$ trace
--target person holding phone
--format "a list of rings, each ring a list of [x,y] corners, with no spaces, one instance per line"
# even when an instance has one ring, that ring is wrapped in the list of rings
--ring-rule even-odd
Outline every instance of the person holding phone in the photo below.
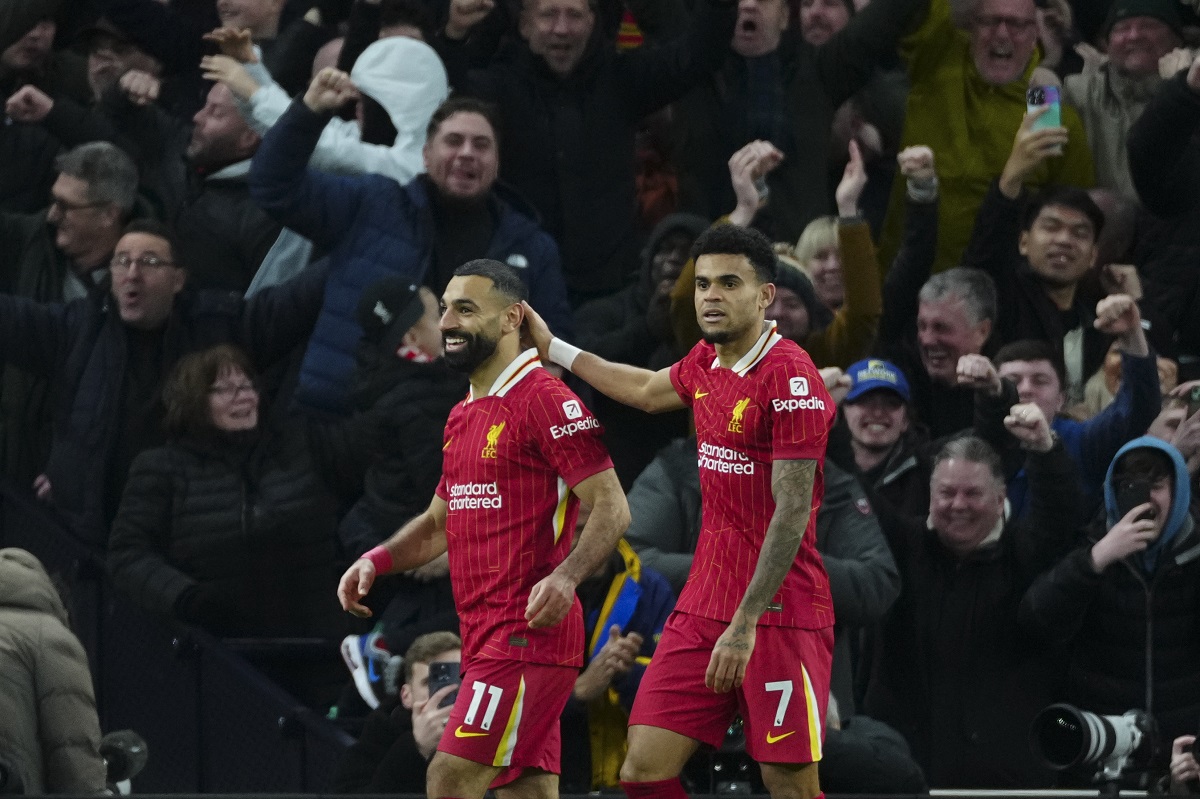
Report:
[[[1193,733],[1200,710],[1200,636],[1194,634],[1200,622],[1200,537],[1191,506],[1189,477],[1182,455],[1171,444],[1145,435],[1126,444],[1113,459],[1104,488],[1106,512],[1102,520],[1068,557],[1038,578],[1022,600],[1021,620],[1030,631],[1051,641],[1071,646],[1064,700],[1094,713],[1111,714],[1137,709],[1148,712],[1157,722],[1162,742]],[[1150,763],[1151,778],[1165,776],[1168,768],[1166,750]]]
[[[458,636],[449,631],[437,631],[418,636],[403,656],[403,681],[398,694],[368,716],[359,740],[348,750],[335,779],[334,791],[338,793],[402,793],[425,794],[427,766],[446,727],[458,686],[462,643]]]

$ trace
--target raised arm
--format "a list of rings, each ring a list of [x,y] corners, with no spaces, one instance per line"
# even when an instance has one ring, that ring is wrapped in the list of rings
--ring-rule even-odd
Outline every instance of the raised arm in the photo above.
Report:
[[[795,559],[812,513],[812,501],[817,461],[809,459],[774,461],[772,476],[772,490],[776,508],[768,528],[751,580],[740,604],[725,631],[716,641],[705,678],[707,687],[719,693],[742,686],[746,667],[753,651],[757,623],[780,588]]]
[[[650,413],[656,413],[684,408],[685,404],[676,391],[670,378],[670,369],[654,371],[624,364],[614,363],[580,350],[553,336],[545,322],[528,303],[523,303],[528,331],[542,358],[565,368],[614,400]]]
[[[378,575],[405,572],[429,562],[447,550],[446,525],[447,503],[440,497],[435,495],[426,511],[410,520],[381,545],[366,553],[352,564],[342,576],[337,591],[337,597],[344,610],[362,618],[371,617],[372,611],[361,603]]]
[[[571,490],[592,510],[570,555],[549,574],[535,585],[531,591],[525,615],[531,628],[549,627],[559,623],[565,618],[574,601],[575,591],[580,582],[596,571],[615,549],[618,541],[629,526],[630,516],[627,502],[614,469],[610,467],[579,482]]]
[[[332,111],[357,94],[348,76],[329,67],[317,74],[303,99],[297,99],[265,136],[252,162],[249,177],[250,195],[266,213],[279,222],[321,245],[332,246],[350,227],[359,208],[383,178],[334,176],[309,169],[307,165],[322,131],[331,117]]]

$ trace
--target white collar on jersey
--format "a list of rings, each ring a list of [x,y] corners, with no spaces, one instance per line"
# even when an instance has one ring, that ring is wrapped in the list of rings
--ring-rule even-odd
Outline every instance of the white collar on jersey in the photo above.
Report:
[[[768,320],[766,329],[746,354],[732,367],[732,371],[739,377],[744,377],[758,362],[762,360],[774,345],[784,338],[776,332],[777,324],[774,320]],[[718,356],[713,362],[709,369],[714,369],[720,367],[720,361]]]
[[[534,347],[519,354],[497,377],[486,396],[504,397],[518,382],[535,369],[541,368],[542,366],[538,353]],[[469,393],[468,402],[476,399],[472,388]]]

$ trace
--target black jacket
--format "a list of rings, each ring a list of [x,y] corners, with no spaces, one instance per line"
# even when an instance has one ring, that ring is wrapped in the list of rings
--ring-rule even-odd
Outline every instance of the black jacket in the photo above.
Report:
[[[1163,552],[1153,575],[1147,575],[1131,558],[1111,566],[1099,575],[1091,567],[1091,547],[1105,532],[1103,525],[1095,527],[1080,546],[1032,585],[1021,606],[1022,621],[1039,635],[1057,643],[1069,643],[1071,648],[1065,700],[1093,712],[1119,715],[1131,709],[1148,710],[1159,723],[1160,743],[1167,748],[1176,736],[1196,733],[1196,722],[1200,715],[1200,537],[1191,521],[1185,533],[1181,533],[1170,552]]]
[[[452,371],[441,361],[425,364],[404,360],[385,352],[386,360],[376,363],[367,362],[362,349],[378,350],[374,346],[361,348],[353,398],[355,408],[377,419],[380,436],[376,443],[381,457],[367,469],[363,495],[343,520],[339,531],[348,555],[358,555],[381,543],[407,521],[427,509],[440,478],[445,424],[451,409],[466,396],[469,387],[466,376]]]
[[[116,583],[147,611],[155,615],[174,614],[224,635],[303,636],[334,636],[347,628],[332,592],[344,565],[336,535],[339,505],[352,490],[366,460],[369,438],[338,427],[327,428],[295,419],[259,436],[210,434],[203,439],[184,439],[138,454],[131,469],[109,543],[109,566]],[[202,614],[179,613],[181,597],[194,586],[207,594]]]
[[[1041,283],[1017,248],[1021,230],[1020,218],[1024,197],[1012,201],[1000,192],[997,180],[993,182],[980,207],[970,242],[962,257],[961,266],[979,268],[991,276],[996,286],[999,314],[992,338],[997,347],[1019,340],[1034,339],[1048,341],[1062,356],[1065,330],[1058,308],[1046,293]],[[1083,330],[1083,380],[1087,379],[1102,365],[1112,339],[1093,326],[1095,308],[1100,297],[1092,294],[1086,281],[1081,281],[1076,291],[1074,307]]]
[[[1027,733],[1035,714],[1053,701],[1053,663],[1032,638],[1018,628],[1018,605],[1032,581],[1068,549],[1079,498],[1070,489],[1074,479],[1073,464],[1059,443],[1046,455],[1030,455],[1028,467],[1033,498],[1030,516],[1022,522],[1007,521],[998,542],[980,547],[967,558],[957,559],[924,523],[880,515],[900,570],[903,588],[882,631],[863,711],[903,733],[932,787],[1009,788],[1050,786],[1051,774],[1037,766],[1029,751]]]
[[[102,547],[107,540],[110,515],[119,497],[106,494],[117,440],[123,429],[127,345],[126,328],[108,294],[69,303],[45,305],[23,298],[0,294],[0,359],[54,382],[56,389],[52,447],[45,471],[52,481],[54,503],[81,539]],[[266,289],[247,301],[233,294],[185,291],[176,298],[175,308],[164,329],[160,374],[165,375],[182,356],[222,343],[234,343],[248,350],[259,372],[287,355],[309,335],[320,305],[327,269],[320,261],[286,284]],[[115,475],[114,485],[124,481],[121,475]]]
[[[733,33],[734,3],[699,0],[689,32],[671,42],[618,53],[605,42],[598,25],[582,61],[568,77],[560,79],[522,43],[515,44],[485,70],[471,70],[463,54],[441,47],[452,86],[496,103],[502,114],[500,176],[525,196],[540,213],[546,230],[557,240],[562,254],[563,272],[573,301],[618,291],[632,275],[636,261],[635,134],[645,116],[677,98],[719,66]]]
[[[1146,210],[1154,215],[1145,234],[1140,235],[1135,255],[1143,280],[1146,296],[1159,310],[1165,323],[1169,326],[1181,354],[1200,357],[1200,271],[1195,268],[1200,258],[1200,97],[1186,86],[1186,71],[1173,79],[1165,81],[1129,133],[1128,148],[1131,176]]]
[[[683,208],[713,218],[729,212],[735,203],[726,162],[735,151],[756,138],[768,139],[785,153],[784,161],[766,177],[771,198],[759,221],[774,240],[795,242],[811,219],[833,212],[833,188],[829,181],[829,156],[833,119],[840,106],[868,83],[881,59],[895,55],[897,42],[914,17],[924,13],[929,0],[874,0],[820,48],[805,43],[797,31],[786,31],[776,52],[755,61],[761,63],[774,62],[778,83],[772,87],[778,106],[773,130],[752,128],[747,87],[763,79],[742,56],[728,51],[722,68],[686,95],[678,104],[673,151],[679,170]]]
[[[413,733],[411,712],[394,700],[374,711],[368,716],[360,739],[347,750],[335,777],[334,792],[348,794],[371,793],[425,794],[427,762],[418,751]]]

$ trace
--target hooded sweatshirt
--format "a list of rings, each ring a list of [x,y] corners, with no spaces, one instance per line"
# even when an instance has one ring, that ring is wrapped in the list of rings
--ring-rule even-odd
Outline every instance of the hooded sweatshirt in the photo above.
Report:
[[[39,560],[24,549],[0,548],[0,720],[0,752],[22,780],[26,794],[56,793],[93,794],[105,789],[105,767],[99,753],[100,732],[87,656],[81,644],[67,626],[67,611]]]
[[[1109,465],[1104,484],[1104,499],[1107,521],[1106,528],[1110,530],[1122,518],[1118,508],[1113,476],[1115,467],[1122,457],[1133,450],[1145,448],[1158,450],[1169,457],[1174,467],[1174,481],[1171,508],[1160,535],[1142,554],[1140,559],[1145,572],[1153,575],[1161,554],[1171,549],[1172,543],[1180,534],[1190,532],[1193,525],[1190,514],[1191,497],[1189,475],[1182,454],[1171,445],[1159,439],[1149,436],[1142,436],[1131,441],[1120,449]]]
[[[424,171],[422,151],[430,118],[449,93],[446,71],[434,50],[425,43],[406,37],[387,37],[369,45],[355,62],[351,75],[354,85],[364,94],[374,99],[386,110],[398,134],[392,146],[363,143],[357,122],[333,118],[325,127],[310,160],[310,167],[342,174],[377,173],[390,177],[403,184]],[[261,62],[246,67],[261,87],[247,101],[238,101],[239,111],[256,133],[264,135],[288,108],[292,98],[271,78]]]

